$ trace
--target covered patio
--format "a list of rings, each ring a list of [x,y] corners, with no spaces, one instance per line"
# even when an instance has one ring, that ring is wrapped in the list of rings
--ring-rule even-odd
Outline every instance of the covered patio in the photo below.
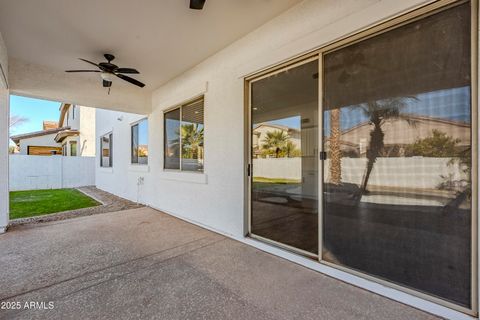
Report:
[[[417,319],[478,319],[479,293],[478,144],[479,0],[267,0],[235,1],[207,0],[203,10],[191,10],[189,0],[147,1],[141,5],[133,1],[0,0],[0,301],[45,303],[44,308],[0,310],[0,318],[34,318],[283,319]],[[12,225],[9,216],[9,118],[11,94],[95,108],[95,184],[97,188],[146,207],[35,225]],[[261,127],[274,128],[261,137]],[[451,144],[450,152],[444,151],[445,140]]]
[[[372,319],[438,319],[431,315],[318,273],[150,208],[141,208],[56,222],[14,227],[0,240],[0,265],[1,301],[18,301],[22,303],[33,301],[53,302],[54,308],[47,310],[1,310],[3,319],[134,319]]]

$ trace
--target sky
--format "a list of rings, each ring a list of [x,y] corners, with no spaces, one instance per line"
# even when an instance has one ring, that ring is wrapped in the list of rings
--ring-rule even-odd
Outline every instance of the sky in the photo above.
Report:
[[[414,99],[406,100],[406,106],[402,109],[402,113],[413,114],[468,123],[470,123],[470,87],[466,86],[456,88],[446,89],[419,94]],[[348,106],[341,109],[341,115],[340,124],[342,130],[346,130],[369,120],[363,113],[360,108],[355,108],[355,106]],[[302,126],[300,116],[291,117],[269,121],[266,123],[276,124],[298,129]],[[327,111],[324,115],[324,132],[327,137],[330,131],[329,115]]]
[[[10,135],[15,135],[37,131],[41,131],[43,129],[42,125],[44,120],[58,121],[59,119],[60,111],[59,110],[61,103],[52,101],[29,98],[11,95],[10,98],[10,116],[22,116],[29,120],[13,128],[10,128]]]
[[[300,129],[301,125],[301,117],[299,116],[292,116],[294,117],[290,117],[276,120],[272,121],[268,121],[267,123],[279,125],[286,126],[291,128]]]

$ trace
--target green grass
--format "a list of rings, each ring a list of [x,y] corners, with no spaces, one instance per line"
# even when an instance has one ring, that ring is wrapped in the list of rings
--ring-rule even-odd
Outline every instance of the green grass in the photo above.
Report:
[[[10,192],[10,219],[24,218],[52,213],[95,206],[99,205],[99,203],[75,189],[51,189],[47,190],[14,191]]]
[[[292,179],[274,178],[254,177],[253,178],[253,183],[265,183],[284,184],[298,184],[302,182],[300,180]]]

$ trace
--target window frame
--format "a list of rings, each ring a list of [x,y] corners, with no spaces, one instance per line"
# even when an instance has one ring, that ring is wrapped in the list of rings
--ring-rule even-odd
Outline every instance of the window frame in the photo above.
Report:
[[[77,141],[71,141],[69,142],[70,150],[70,156],[78,156],[78,145]],[[75,155],[73,155],[72,151],[72,149],[73,151],[72,146],[75,145]]]
[[[139,163],[138,161],[139,155],[138,157],[139,143],[139,132],[138,127],[139,129],[139,124],[145,121],[147,125],[147,148],[149,147],[148,138],[148,132],[149,126],[148,117],[145,117],[130,124],[130,164],[133,165],[148,166],[148,154],[147,157],[147,162],[145,163]],[[133,147],[134,143],[133,136],[133,130],[135,126],[137,129],[137,162],[133,162]]]
[[[99,154],[100,158],[100,168],[113,168],[113,131],[111,131],[104,134],[99,137],[100,150]],[[103,155],[102,153],[103,149],[103,145],[102,147],[103,142],[102,139],[106,136],[110,137],[109,138],[109,164],[108,166],[104,166],[103,163]]]
[[[200,101],[204,102],[203,103],[203,118],[205,114],[205,96],[206,95],[202,94],[198,96],[176,105],[163,111],[163,171],[172,172],[178,172],[200,174],[205,174],[205,166],[204,164],[202,170],[195,171],[187,170],[182,170],[182,159],[183,161],[182,152],[182,140],[181,133],[179,133],[179,144],[180,148],[179,157],[179,169],[165,168],[165,163],[166,155],[165,150],[167,142],[166,140],[167,136],[166,131],[166,121],[165,115],[170,112],[177,110],[179,110],[179,117],[180,129],[183,122],[182,118],[183,114],[183,108],[190,105]],[[205,161],[205,152],[204,150],[203,155],[204,163]],[[205,145],[205,136],[203,139],[203,145]],[[203,124],[205,132],[205,119]]]

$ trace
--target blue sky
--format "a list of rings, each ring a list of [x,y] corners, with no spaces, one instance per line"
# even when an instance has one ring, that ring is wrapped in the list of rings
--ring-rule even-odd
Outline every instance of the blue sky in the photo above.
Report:
[[[292,116],[294,117],[290,117],[282,119],[271,121],[266,122],[268,123],[280,125],[286,126],[292,128],[300,129],[301,125],[301,117],[299,116]]]
[[[470,86],[461,87],[441,90],[418,94],[415,100],[413,99],[407,103],[406,107],[401,111],[404,113],[450,120],[470,123]],[[355,108],[355,106],[341,108],[341,129],[345,130],[353,127],[368,120],[359,108]],[[300,116],[291,117],[269,121],[266,123],[276,124],[299,129],[301,126]],[[327,111],[324,115],[324,131],[327,137],[330,131],[329,114]]]
[[[10,98],[10,115],[21,116],[26,118],[29,120],[10,129],[10,135],[14,135],[43,130],[42,126],[43,120],[47,120],[58,121],[60,113],[59,110],[61,103],[59,102],[50,101],[23,97],[11,95]]]

